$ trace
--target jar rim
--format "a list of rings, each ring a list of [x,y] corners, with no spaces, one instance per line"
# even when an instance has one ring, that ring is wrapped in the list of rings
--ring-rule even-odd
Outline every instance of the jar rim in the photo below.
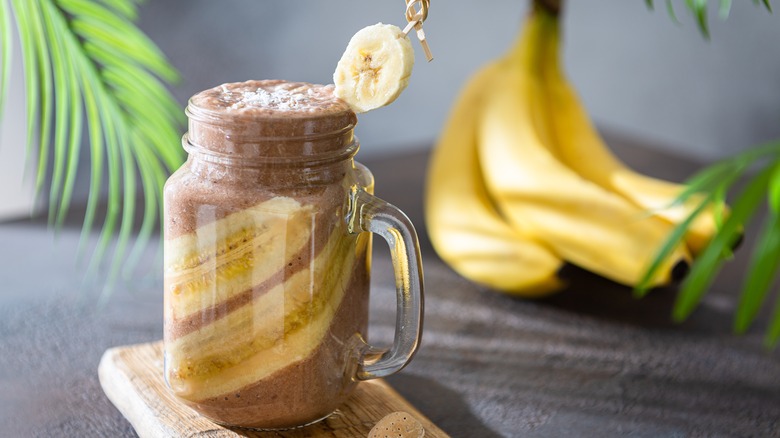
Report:
[[[225,111],[205,108],[194,103],[192,98],[190,98],[184,112],[189,119],[202,123],[207,123],[217,125],[234,123],[237,121],[246,122],[277,121],[294,119],[299,120],[321,120],[348,115],[353,112],[350,110],[326,113],[316,113],[310,114],[301,112],[277,113],[270,113],[261,115],[255,114],[230,113]]]
[[[253,121],[259,124],[265,122],[284,121],[293,118],[310,121],[332,118],[334,114],[304,117],[288,116],[290,117],[278,116],[269,116],[257,117],[234,115],[228,115],[224,112],[209,110],[195,106],[189,105],[185,108],[185,114],[191,122],[220,127],[228,126],[238,121],[244,122]],[[314,132],[297,135],[268,136],[264,135],[250,134],[243,138],[235,133],[231,133],[231,137],[236,140],[245,140],[258,143],[265,142],[288,141],[313,141],[320,140],[342,136],[355,129],[357,122],[350,122],[335,130],[320,132]]]
[[[240,157],[245,162],[312,162],[327,161],[332,157],[349,156],[348,146],[354,142],[354,129],[357,123],[357,116],[344,101],[335,96],[331,86],[279,80],[252,80],[225,84],[202,91],[191,97],[185,112],[189,120],[188,142],[192,151],[208,150],[216,157]]]
[[[269,166],[280,167],[316,167],[345,161],[353,158],[357,153],[360,147],[359,139],[353,135],[353,139],[346,147],[314,154],[303,155],[271,156],[264,156],[260,155],[248,156],[240,154],[221,152],[190,142],[189,133],[185,133],[182,138],[182,145],[185,151],[191,155],[195,154],[209,162],[244,167],[265,167]],[[291,140],[288,136],[283,140]]]

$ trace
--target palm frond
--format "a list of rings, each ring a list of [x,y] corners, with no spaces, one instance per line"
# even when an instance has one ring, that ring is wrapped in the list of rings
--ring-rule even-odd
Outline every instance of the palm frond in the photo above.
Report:
[[[16,20],[19,31],[21,35],[20,42],[25,70],[25,91],[28,101],[38,101],[38,97],[40,92],[40,85],[37,79],[38,61],[33,43],[34,37],[34,33],[26,9],[18,6],[19,0],[12,0]],[[35,129],[35,125],[34,121],[36,118],[35,108],[31,105],[27,105],[27,110],[26,114],[27,120],[27,138],[26,151],[25,178],[26,180],[28,170],[32,167],[31,162],[34,155],[33,150],[33,142]],[[4,107],[4,102],[0,109],[1,114]],[[4,1],[1,2],[7,5]]]
[[[780,340],[780,299],[777,298],[774,312],[772,318],[771,323],[766,335],[765,340],[765,345],[769,348],[774,348]]]
[[[761,307],[767,300],[772,285],[779,274],[780,262],[780,140],[756,147],[709,166],[688,180],[686,189],[673,204],[680,203],[697,193],[704,194],[702,206],[693,211],[686,220],[679,224],[672,232],[645,274],[644,279],[636,289],[634,294],[641,296],[647,293],[647,284],[666,256],[681,240],[685,232],[704,205],[723,200],[749,169],[757,172],[748,177],[745,189],[735,197],[732,210],[728,215],[722,212],[717,232],[712,241],[692,266],[691,272],[682,285],[673,313],[674,318],[679,321],[686,319],[698,305],[717,275],[726,259],[730,258],[733,245],[764,203],[769,206],[769,215],[757,237],[757,244],[751,256],[743,283],[740,301],[735,314],[734,329],[738,332],[745,332],[754,321]],[[767,333],[767,343],[774,345],[780,340],[780,298]]]
[[[764,5],[768,12],[769,10],[770,14],[772,12],[772,8],[769,0],[754,0],[754,2],[757,6],[759,3],[759,2]]]
[[[773,212],[765,221],[762,229],[759,235],[764,237],[757,242],[757,247],[753,253],[749,264],[750,268],[746,273],[742,289],[742,293],[734,324],[735,332],[744,333],[754,321],[762,305],[771,286],[775,274],[780,264],[780,234],[772,230],[780,230],[780,215]]]
[[[684,0],[685,6],[694,17],[698,27],[705,39],[710,39],[708,12],[709,0]],[[717,6],[719,16],[723,21],[729,17],[732,6],[732,0],[714,0]],[[673,0],[666,0],[667,11],[671,19],[678,24],[680,23],[675,12]],[[769,0],[754,0],[754,5],[762,4],[771,14],[772,10],[771,5]],[[649,10],[655,9],[653,0],[644,0]]]
[[[718,272],[727,255],[731,252],[724,249],[733,247],[744,227],[754,215],[764,199],[768,182],[771,175],[771,169],[765,169],[757,177],[753,178],[745,189],[738,197],[728,218],[719,230],[712,241],[692,266],[691,271],[683,283],[674,310],[674,318],[679,321],[686,319],[698,305],[701,299],[714,280],[714,273]]]
[[[105,158],[106,132],[102,123],[101,124],[102,115],[99,110],[100,107],[99,100],[92,89],[89,85],[90,80],[90,76],[86,75],[81,78],[84,92],[85,111],[89,129],[89,138],[91,161],[90,184],[88,202],[82,227],[82,236],[79,246],[79,254],[83,254],[87,236],[89,231],[92,230],[99,200],[103,177],[103,163]]]
[[[115,12],[119,14],[125,18],[131,20],[135,20],[137,17],[137,2],[130,0],[99,0],[104,4]]]
[[[681,23],[678,18],[674,7],[673,0],[666,0],[666,6],[667,12],[672,21],[677,24],[681,24]]]
[[[49,164],[49,148],[53,118],[53,101],[54,85],[50,50],[39,3],[35,1],[13,0],[12,4],[18,20],[22,47],[30,51],[30,56],[25,56],[25,81],[27,89],[27,115],[28,157],[36,157],[37,161],[35,189],[35,198],[39,197],[45,183]]]
[[[143,188],[146,194],[151,194],[151,196],[145,196],[144,217],[134,246],[128,256],[123,274],[126,278],[131,275],[134,266],[136,266],[154,230],[155,220],[158,214],[158,203],[162,203],[162,194],[159,189],[164,185],[166,173],[162,168],[160,163],[151,153],[147,147],[138,151],[138,166],[140,171]]]
[[[129,21],[105,8],[89,0],[56,0],[66,13],[74,14],[69,24],[78,35],[93,43],[118,52],[143,66],[167,81],[174,81],[178,80],[178,74],[167,61],[162,53],[151,40]]]
[[[695,17],[700,30],[703,35],[706,39],[710,38],[708,21],[707,8],[708,0],[686,0],[686,6],[691,10]]]
[[[81,251],[85,249],[86,237],[95,226],[103,188],[107,186],[107,204],[98,244],[92,255],[88,272],[94,274],[101,265],[117,229],[120,233],[113,254],[109,277],[115,278],[123,265],[128,273],[133,266],[119,264],[128,251],[128,244],[134,234],[137,187],[141,187],[144,198],[140,235],[131,252],[131,259],[136,260],[149,238],[159,218],[162,188],[168,174],[180,165],[184,156],[178,143],[184,119],[181,109],[164,84],[178,80],[178,74],[155,44],[131,22],[137,17],[138,0],[10,0],[18,26],[24,61],[28,116],[28,156],[37,156],[37,192],[41,191],[51,165],[49,193],[49,221],[55,228],[60,227],[69,212],[78,166],[84,126],[89,143],[90,163],[89,167],[90,185],[82,232]],[[3,64],[0,73],[0,103],[2,96],[3,73],[9,64],[5,57],[8,38],[4,33],[0,53]],[[0,0],[0,23],[7,19],[7,0]]]
[[[55,22],[57,17],[45,5],[42,11],[45,29],[51,49],[55,96],[55,112],[57,121],[55,125],[54,140],[53,168],[49,196],[49,225],[61,225],[69,208],[72,190],[77,169],[82,137],[83,115],[81,101],[81,85],[77,78],[71,55],[65,46],[65,30]]]
[[[721,0],[719,10],[719,15],[721,19],[721,20],[725,20],[729,17],[732,5],[732,0]]]
[[[780,215],[780,168],[778,168],[772,178],[769,189],[769,206],[774,214]]]
[[[693,222],[706,208],[713,201],[713,196],[711,195],[704,198],[700,203],[682,223],[672,231],[670,235],[664,242],[659,249],[653,260],[650,264],[645,273],[634,290],[634,295],[639,298],[643,297],[650,292],[652,282],[662,265],[664,261],[668,259],[683,240],[687,230]]]

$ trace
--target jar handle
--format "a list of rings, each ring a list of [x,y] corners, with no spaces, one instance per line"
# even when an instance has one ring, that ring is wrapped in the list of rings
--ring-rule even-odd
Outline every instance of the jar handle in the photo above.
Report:
[[[370,346],[364,351],[359,363],[356,376],[360,380],[365,380],[386,377],[399,371],[408,364],[418,348],[421,339],[424,302],[423,295],[423,275],[421,255],[418,239],[413,225],[406,215],[396,207],[376,197],[357,187],[352,187],[347,220],[350,233],[371,232],[379,235],[387,241],[390,249],[396,284],[397,300],[396,326],[393,346],[389,349],[380,349]]]

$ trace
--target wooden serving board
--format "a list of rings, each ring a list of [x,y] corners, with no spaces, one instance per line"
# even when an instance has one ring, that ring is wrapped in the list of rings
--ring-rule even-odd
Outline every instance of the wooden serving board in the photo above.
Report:
[[[449,437],[382,380],[361,382],[347,403],[325,420],[307,427],[283,431],[263,432],[227,428],[211,422],[175,399],[168,389],[163,378],[163,365],[162,342],[157,342],[109,349],[104,353],[98,369],[101,386],[108,397],[133,426],[141,438],[190,436],[209,437],[315,437],[319,436],[338,437],[365,437],[378,421],[388,414],[397,411],[404,411],[411,414],[425,427],[425,437]]]

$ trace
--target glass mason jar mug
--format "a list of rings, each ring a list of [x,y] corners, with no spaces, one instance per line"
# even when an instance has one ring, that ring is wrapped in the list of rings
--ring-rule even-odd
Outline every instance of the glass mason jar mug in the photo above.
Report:
[[[279,81],[254,81],[224,85],[195,95],[188,104],[189,130],[182,143],[189,154],[187,162],[167,180],[164,197],[164,289],[164,338],[166,383],[178,399],[219,424],[264,429],[297,427],[326,417],[345,401],[358,380],[387,376],[405,367],[419,345],[423,302],[421,258],[414,228],[402,212],[373,196],[373,177],[365,167],[352,160],[359,147],[353,133],[357,116],[341,101],[333,97],[331,87]],[[371,233],[377,233],[389,242],[395,272],[398,301],[396,336],[391,350],[379,350],[366,344]]]

